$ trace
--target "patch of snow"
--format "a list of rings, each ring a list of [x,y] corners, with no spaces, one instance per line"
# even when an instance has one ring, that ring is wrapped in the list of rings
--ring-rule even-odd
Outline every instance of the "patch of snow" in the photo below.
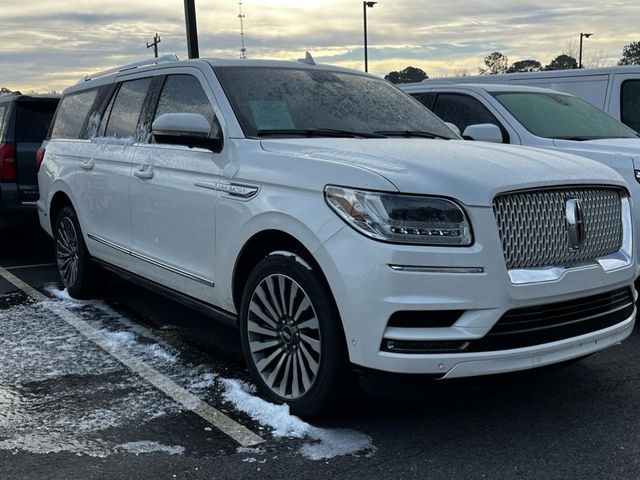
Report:
[[[263,448],[255,447],[238,447],[236,450],[237,453],[242,454],[250,454],[261,455],[265,453],[265,451]]]
[[[186,449],[181,446],[168,446],[152,441],[138,441],[136,442],[132,442],[121,444],[118,446],[128,452],[132,453],[136,455],[151,453],[164,453],[172,455],[182,455]]]
[[[330,459],[339,456],[353,454],[360,452],[371,453],[375,451],[371,438],[366,434],[352,430],[340,429],[325,429],[313,426],[292,415],[287,405],[275,405],[251,394],[243,383],[235,379],[221,379],[224,389],[223,398],[234,405],[237,409],[247,414],[260,424],[271,428],[274,437],[306,438],[310,440],[301,447],[300,453],[307,458],[314,460]]]

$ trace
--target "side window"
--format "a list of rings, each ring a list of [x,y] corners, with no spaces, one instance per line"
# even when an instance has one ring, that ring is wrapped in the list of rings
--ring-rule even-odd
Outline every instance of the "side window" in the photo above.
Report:
[[[203,115],[209,122],[212,126],[212,132],[213,136],[217,135],[220,128],[215,116],[211,103],[198,79],[191,75],[169,75],[166,79],[161,93],[156,111],[155,118],[167,113],[197,113]]]
[[[5,120],[4,122],[5,113],[7,109],[6,104],[2,104],[1,106],[0,104],[0,143],[3,139],[4,131]]]
[[[436,93],[417,93],[411,95],[431,111],[433,111],[435,102],[437,95]]]
[[[640,132],[640,80],[628,80],[622,83],[621,104],[621,121],[637,132]]]
[[[501,129],[505,143],[508,143],[508,136],[504,128],[492,113],[478,100],[468,95],[460,94],[439,94],[433,111],[437,115],[443,120],[454,124],[463,132],[469,125],[483,124],[487,123],[496,125]]]
[[[55,118],[51,138],[74,139],[81,138],[81,132],[98,93],[97,88],[79,93],[67,95],[62,99]]]
[[[106,129],[105,136],[110,137],[138,139],[141,137],[141,132],[138,132],[138,124],[149,86],[153,78],[142,79],[123,82],[120,87],[117,93],[111,110]]]

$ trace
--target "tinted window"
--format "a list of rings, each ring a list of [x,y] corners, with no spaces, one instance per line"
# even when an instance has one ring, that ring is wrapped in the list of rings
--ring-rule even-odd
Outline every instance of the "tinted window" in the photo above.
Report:
[[[97,89],[93,89],[84,92],[68,95],[63,98],[60,105],[54,122],[54,126],[52,132],[52,138],[78,139],[84,124],[92,107],[97,95]]]
[[[575,140],[585,140],[609,138],[628,138],[637,136],[631,129],[581,98],[567,95],[551,93],[517,92],[505,92],[492,95],[530,132],[539,137]]]
[[[168,113],[197,113],[202,115],[212,124],[215,116],[211,103],[197,78],[190,75],[169,75],[166,80],[158,104],[155,117]]]
[[[417,93],[411,95],[429,109],[433,111],[435,101],[437,94],[435,93]]]
[[[7,110],[7,106],[6,104],[2,104],[1,106],[0,104],[0,141],[4,140],[3,139],[4,129],[5,125],[5,121],[4,116],[5,118],[5,113]]]
[[[468,126],[480,124],[493,124],[499,127],[503,133],[503,139],[506,138],[503,127],[493,114],[478,100],[467,95],[459,94],[439,94],[433,112],[443,120],[455,124],[459,129],[463,133]]]
[[[624,82],[622,86],[622,101],[621,116],[622,122],[638,132],[640,132],[640,80],[630,80]]]
[[[138,123],[140,116],[151,80],[151,78],[145,78],[143,79],[135,80],[122,83],[115,98],[108,122],[105,136],[109,137],[130,138],[138,139],[145,135],[138,131]]]
[[[259,130],[295,130],[299,131],[329,129],[372,133],[378,131],[425,131],[448,138],[456,138],[452,131],[430,112],[384,80],[353,73],[311,69],[259,67],[216,67],[215,71],[224,89],[245,134],[250,137],[257,136]]]
[[[42,143],[48,132],[50,123],[54,115],[57,103],[55,102],[34,102],[28,103],[19,101],[17,115],[16,141],[28,143]]]

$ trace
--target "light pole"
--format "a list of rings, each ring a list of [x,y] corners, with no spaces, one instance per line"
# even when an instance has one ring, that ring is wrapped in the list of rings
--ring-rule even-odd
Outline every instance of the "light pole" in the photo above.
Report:
[[[363,1],[363,7],[364,29],[364,60],[365,72],[368,72],[368,44],[367,23],[367,8],[372,8],[379,2],[373,1]]]
[[[583,56],[583,38],[588,38],[594,35],[593,33],[580,33],[580,37],[579,54],[578,68],[583,68],[582,60]]]

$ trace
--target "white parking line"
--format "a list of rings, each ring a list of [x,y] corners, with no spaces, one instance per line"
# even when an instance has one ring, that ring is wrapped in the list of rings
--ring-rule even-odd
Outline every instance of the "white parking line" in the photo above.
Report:
[[[38,264],[24,265],[14,266],[4,267],[5,270],[9,271],[25,269],[34,268],[39,268],[56,266],[56,264],[54,263],[40,263],[42,264]]]
[[[63,307],[0,266],[0,276],[7,280],[34,300],[41,302],[48,302],[43,306],[75,328],[84,336],[155,387],[226,434],[240,445],[245,447],[259,444],[265,442],[261,437],[208,404],[187,390],[179,386],[172,380],[134,356],[124,349],[105,342],[104,337],[95,328],[71,311]]]

